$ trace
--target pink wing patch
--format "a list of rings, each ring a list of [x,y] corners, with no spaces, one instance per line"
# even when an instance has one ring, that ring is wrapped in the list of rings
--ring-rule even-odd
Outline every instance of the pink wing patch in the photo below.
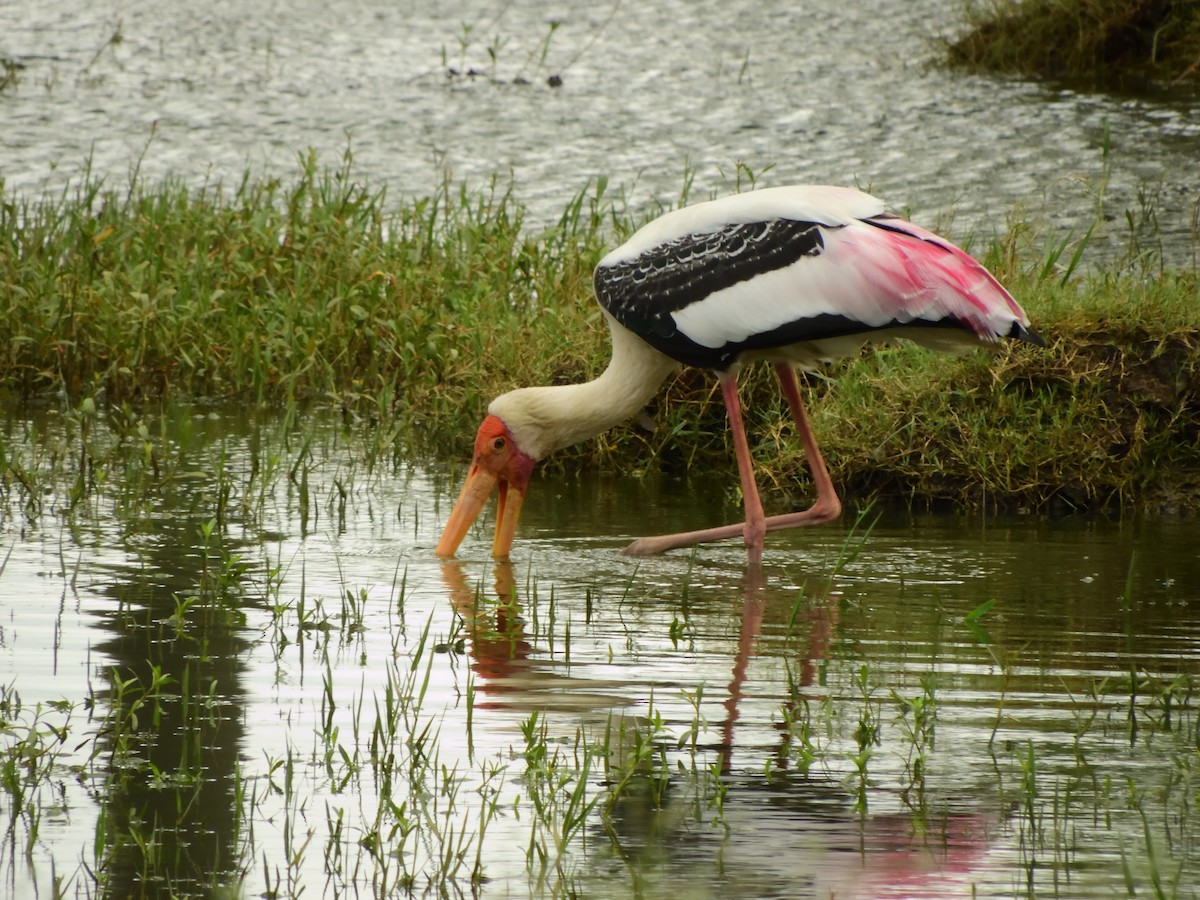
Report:
[[[986,269],[961,249],[937,235],[907,221],[896,217],[879,217],[864,221],[870,231],[856,228],[853,237],[843,230],[834,240],[853,242],[862,255],[860,262],[869,271],[874,271],[882,281],[876,285],[895,298],[894,315],[901,321],[917,318],[939,319],[951,316],[970,325],[984,340],[995,340],[1006,333],[1013,317],[1024,324],[1024,312],[1012,297]]]

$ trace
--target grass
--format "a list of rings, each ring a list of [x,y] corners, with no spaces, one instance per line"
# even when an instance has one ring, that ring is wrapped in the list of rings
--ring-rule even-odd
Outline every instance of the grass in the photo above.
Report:
[[[988,1],[969,5],[970,31],[947,46],[948,61],[972,68],[1093,83],[1103,86],[1200,85],[1200,8],[1191,0],[1024,0],[1014,3]]]
[[[85,447],[91,423],[107,418],[116,426],[125,467],[143,477],[158,466],[142,413],[164,399],[282,405],[298,415],[311,404],[330,405],[376,427],[379,452],[400,438],[415,452],[461,453],[490,398],[517,385],[567,382],[593,377],[607,364],[607,336],[591,297],[590,272],[603,251],[640,222],[599,180],[572,197],[555,228],[532,234],[519,202],[497,181],[478,191],[443,184],[428,197],[397,203],[353,180],[350,154],[332,171],[306,156],[293,183],[251,180],[192,191],[175,184],[114,190],[89,177],[56,198],[0,197],[0,393],[10,404],[63,403],[78,420]],[[1036,509],[1182,509],[1198,505],[1196,434],[1200,433],[1199,269],[1165,269],[1151,236],[1131,220],[1128,255],[1086,275],[1082,263],[1091,233],[1043,246],[1021,225],[982,248],[981,256],[1022,301],[1051,345],[952,359],[905,348],[874,353],[807,380],[817,426],[834,478],[857,493]],[[707,374],[686,370],[669,383],[658,404],[653,432],[629,425],[559,455],[544,465],[681,473],[696,465],[726,465],[730,457],[721,405]],[[788,502],[803,469],[768,376],[754,371],[744,381],[765,481],[778,505]],[[2,483],[37,505],[24,462],[5,457]],[[304,447],[283,464],[302,493],[308,472]]]
[[[151,192],[112,193],[89,179],[71,196],[27,202],[8,199],[3,207],[4,313],[8,317],[4,384],[22,397],[63,390],[80,398],[102,390],[113,401],[157,396],[355,399],[369,392],[382,405],[408,406],[443,381],[453,382],[463,364],[487,355],[491,337],[479,328],[543,309],[537,296],[560,297],[565,282],[581,283],[589,269],[587,258],[575,261],[579,244],[600,248],[597,238],[564,230],[543,241],[523,235],[522,213],[511,197],[494,187],[477,195],[444,187],[433,196],[390,212],[385,197],[350,180],[348,166],[335,172],[321,171],[309,156],[295,185],[246,180],[230,192],[219,186],[196,194],[173,184]],[[512,354],[515,348],[501,344],[495,353]]]

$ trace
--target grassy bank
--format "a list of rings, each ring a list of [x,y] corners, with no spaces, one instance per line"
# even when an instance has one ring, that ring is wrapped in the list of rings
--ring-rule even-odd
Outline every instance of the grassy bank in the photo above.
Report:
[[[538,234],[526,227],[522,206],[499,185],[471,191],[445,185],[416,202],[395,202],[354,182],[348,167],[326,172],[309,158],[293,182],[250,180],[195,192],[175,184],[115,192],[89,180],[59,198],[0,198],[0,388],[10,407],[37,400],[122,412],[165,397],[264,403],[333,403],[353,415],[400,421],[416,446],[431,452],[464,453],[488,399],[516,385],[576,381],[597,374],[607,362],[607,338],[591,297],[590,272],[605,248],[638,223],[599,183],[570,201],[556,226]],[[974,248],[1022,301],[1051,345],[1046,349],[1019,347],[957,359],[899,347],[808,378],[816,422],[836,480],[857,492],[1036,508],[1175,508],[1195,506],[1200,495],[1200,276],[1194,270],[1074,276],[1072,254],[1032,252],[1019,230],[988,247]],[[630,425],[558,456],[556,464],[684,471],[691,465],[731,465],[721,404],[708,374],[684,371],[659,399],[653,432]],[[766,372],[746,378],[765,481],[774,482],[776,504],[803,490],[798,446],[780,420],[777,393]]]
[[[1186,0],[1020,0],[1016,3],[989,1],[969,7],[970,31],[947,47],[950,63],[1029,76],[1096,82],[1106,86],[1181,85],[1200,86],[1200,4]]]

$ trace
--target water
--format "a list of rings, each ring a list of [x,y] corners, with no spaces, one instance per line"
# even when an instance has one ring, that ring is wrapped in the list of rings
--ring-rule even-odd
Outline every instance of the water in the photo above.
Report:
[[[1082,93],[1063,87],[942,72],[934,64],[937,40],[962,29],[959,0],[895,0],[867,5],[748,0],[720,3],[436,3],[336,0],[263,3],[65,2],[0,4],[0,57],[19,63],[18,83],[0,92],[0,172],[7,192],[56,192],[88,166],[120,189],[136,170],[144,183],[171,176],[192,184],[237,183],[245,171],[288,178],[306,147],[334,166],[349,147],[357,175],[397,196],[425,196],[447,176],[479,185],[494,175],[512,179],[516,197],[530,207],[534,224],[553,221],[588,180],[604,176],[634,204],[675,201],[689,172],[695,196],[734,189],[742,165],[768,183],[840,183],[865,185],[926,225],[943,226],[962,241],[987,240],[1015,221],[1031,222],[1050,246],[1070,235],[1080,237],[1102,215],[1084,264],[1141,249],[1160,250],[1169,265],[1194,265],[1196,204],[1200,197],[1200,104],[1188,99],[1143,99]]]
[[[534,479],[512,565],[491,563],[486,521],[451,563],[431,556],[462,467],[414,460],[386,439],[387,425],[314,416],[183,407],[130,422],[113,410],[92,421],[52,409],[7,418],[0,445],[14,467],[0,506],[0,649],[4,828],[0,860],[8,895],[32,898],[57,887],[68,896],[211,895],[214,884],[239,886],[241,896],[382,893],[523,895],[804,897],[1111,896],[1127,888],[1195,897],[1200,871],[1194,816],[1198,730],[1195,661],[1200,651],[1200,530],[1194,522],[949,518],[886,510],[878,520],[770,536],[763,571],[746,570],[744,550],[730,543],[638,562],[618,550],[645,529],[696,527],[738,515],[726,492],[734,470],[683,483],[610,477]]]

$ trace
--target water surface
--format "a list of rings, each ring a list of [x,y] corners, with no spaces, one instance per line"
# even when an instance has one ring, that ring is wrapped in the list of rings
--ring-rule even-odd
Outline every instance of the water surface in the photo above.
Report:
[[[1193,816],[1197,730],[1194,663],[1200,653],[1199,532],[1195,523],[921,516],[891,509],[870,521],[770,536],[762,571],[746,569],[744,551],[732,543],[637,562],[618,550],[647,529],[695,527],[738,514],[725,477],[678,482],[607,477],[535,478],[512,564],[493,564],[486,521],[450,563],[431,555],[460,474],[459,466],[415,462],[385,440],[387,425],[294,414],[179,408],[131,424],[110,409],[85,428],[73,413],[49,409],[5,421],[3,451],[36,492],[11,479],[3,499],[0,640],[7,766],[29,725],[43,729],[44,772],[5,784],[4,882],[13,896],[163,893],[203,897],[222,884],[249,896],[409,891],[487,896],[679,896],[800,897],[1103,896],[1152,890],[1193,897],[1200,869]]]
[[[136,170],[144,183],[170,176],[191,184],[238,183],[244,172],[289,177],[307,147],[333,166],[351,149],[357,175],[397,196],[425,196],[446,177],[480,184],[495,175],[512,179],[517,198],[531,207],[534,223],[552,222],[589,179],[604,177],[635,204],[675,201],[690,172],[695,197],[747,185],[746,171],[769,183],[839,183],[866,186],[927,225],[942,226],[965,243],[1003,233],[1014,219],[1050,229],[1047,246],[1070,234],[1080,238],[1100,216],[1090,260],[1161,248],[1170,264],[1194,264],[1195,205],[1200,197],[1200,105],[1183,98],[1137,99],[944,71],[935,66],[937,42],[964,29],[960,0],[894,0],[866,5],[744,0],[723,3],[419,2],[340,0],[245,3],[67,1],[41,4],[0,4],[0,56],[20,65],[17,83],[0,92],[0,172],[7,192],[56,192],[86,166],[120,190]]]

